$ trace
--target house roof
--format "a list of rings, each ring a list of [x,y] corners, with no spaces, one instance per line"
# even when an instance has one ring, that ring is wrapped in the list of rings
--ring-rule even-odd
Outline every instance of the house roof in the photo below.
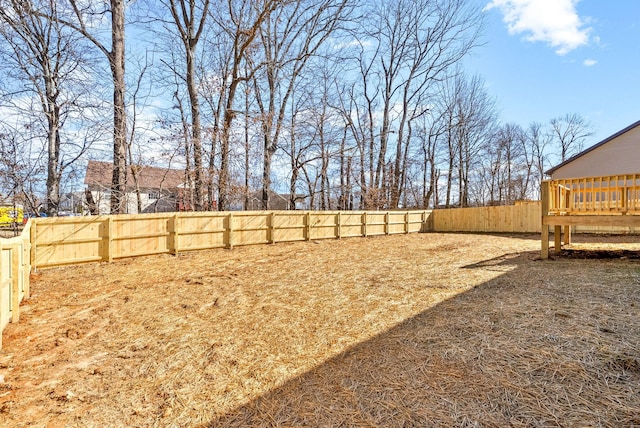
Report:
[[[185,182],[185,171],[183,170],[153,167],[152,166],[130,165],[127,172],[127,181],[126,185],[127,189],[132,189],[135,187],[133,177],[133,170],[137,171],[138,183],[140,188],[149,189],[175,189]],[[97,186],[105,188],[110,188],[112,184],[112,179],[113,163],[109,162],[93,161],[89,161],[87,167],[84,183],[89,186]]]
[[[615,139],[625,133],[639,126],[640,126],[640,121],[637,121],[629,126],[614,134],[608,137],[596,144],[588,148],[557,165],[545,172],[548,175],[552,175],[555,171],[576,160],[577,159]]]

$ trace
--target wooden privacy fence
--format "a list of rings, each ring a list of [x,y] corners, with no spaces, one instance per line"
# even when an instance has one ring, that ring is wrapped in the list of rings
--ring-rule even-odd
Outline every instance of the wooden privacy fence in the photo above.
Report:
[[[253,211],[231,212],[200,212],[55,218],[40,218],[33,222],[30,232],[31,248],[31,260],[33,268],[67,265],[86,262],[109,261],[120,258],[164,253],[175,254],[180,252],[247,245],[335,238],[398,234],[425,231],[431,211],[368,211]]]
[[[120,258],[166,253],[175,254],[180,252],[247,245],[335,238],[401,234],[425,231],[446,232],[479,232],[536,233],[541,231],[541,207],[539,202],[506,206],[410,211],[266,211],[210,212],[47,218],[30,219],[20,237],[0,240],[0,332],[11,322],[19,321],[19,303],[29,296],[29,275],[32,268],[68,265],[89,262],[111,261]],[[569,219],[567,208],[573,210],[595,209],[595,205],[590,201],[601,202],[598,209],[614,209],[618,221],[625,216],[620,210],[631,205],[633,213],[638,211],[638,175],[634,176],[635,188],[619,185],[614,196],[600,196],[588,186],[569,183],[554,184],[546,182],[543,187],[549,214],[556,212],[565,220]],[[548,229],[549,217],[545,215],[543,223]],[[604,222],[606,228],[614,225]],[[592,226],[600,223],[585,223]],[[583,221],[591,217],[583,216]]]
[[[538,201],[508,206],[482,207],[411,211],[263,211],[174,213],[103,216],[46,218],[35,219],[30,228],[31,262],[34,268],[67,265],[88,262],[110,261],[120,258],[166,253],[175,254],[180,252],[258,244],[349,237],[361,237],[390,234],[412,233],[422,231],[449,232],[512,233],[541,233],[541,207]],[[594,227],[576,226],[575,232],[633,232],[631,228]]]
[[[517,203],[513,206],[503,206],[441,209],[433,210],[430,222],[432,226],[431,231],[440,232],[468,232],[491,233],[540,233],[542,229],[541,220],[542,211],[540,201],[528,201],[524,203]],[[618,213],[618,217],[613,217],[614,221],[602,223],[604,218],[601,214],[598,222],[580,222],[572,225],[572,232],[577,233],[624,234],[634,234],[640,232],[639,224],[626,224],[617,222],[622,214]],[[588,217],[582,217],[583,221]]]
[[[540,219],[541,211],[540,203],[536,201],[508,206],[474,207],[470,208],[437,209],[432,211],[432,230],[439,232],[462,232],[513,233],[539,233],[541,229]]]
[[[20,310],[19,306],[21,301],[29,297],[30,273],[31,269],[30,260],[30,248],[29,235],[32,222],[30,221],[21,235],[10,239],[0,239],[0,348],[2,345],[2,332],[9,322],[16,322],[19,320]]]

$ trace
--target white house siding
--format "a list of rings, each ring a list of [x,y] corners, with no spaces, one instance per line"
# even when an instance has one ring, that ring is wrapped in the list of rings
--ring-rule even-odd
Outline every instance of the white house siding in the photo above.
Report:
[[[601,145],[553,171],[552,175],[552,179],[560,179],[615,175],[622,174],[636,173],[640,172],[640,126],[637,126]]]
[[[98,210],[98,214],[102,215],[110,213],[110,192],[106,191],[91,191],[92,196]]]
[[[110,192],[106,191],[91,191],[93,198],[97,205],[99,214],[102,215],[110,214]],[[126,204],[126,214],[138,214],[137,207],[137,197],[135,193],[127,193],[125,198]],[[143,212],[153,212],[153,204],[157,202],[157,199],[149,199],[149,192],[141,192],[141,204]],[[175,211],[175,201],[171,200],[166,194],[162,194],[162,200],[158,208],[158,212],[169,211]]]

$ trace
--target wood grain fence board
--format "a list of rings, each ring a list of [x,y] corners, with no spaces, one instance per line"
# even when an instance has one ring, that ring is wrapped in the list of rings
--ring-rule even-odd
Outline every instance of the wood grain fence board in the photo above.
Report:
[[[34,268],[56,266],[100,260],[106,261],[149,254],[156,254],[278,242],[289,242],[313,239],[333,239],[343,237],[369,236],[419,232],[425,230],[423,219],[428,218],[426,211],[370,212],[353,212],[331,211],[322,212],[288,211],[251,211],[247,212],[231,212],[181,213],[80,217],[70,219],[37,219],[32,228],[33,245],[31,251]]]
[[[29,297],[30,293],[31,253],[30,239],[32,231],[31,227],[32,221],[30,219],[20,236],[7,239],[0,239],[0,332],[3,331],[9,322],[18,322],[20,317],[20,304],[24,299]],[[2,345],[2,338],[0,333],[0,348]]]
[[[64,219],[36,219],[32,226],[31,235],[35,240],[31,249],[33,268],[89,262],[100,260],[105,261],[148,254],[157,254],[228,247],[231,236],[233,246],[347,237],[413,233],[429,230],[439,232],[474,232],[539,233],[541,229],[541,204],[530,203],[512,206],[447,209],[428,211],[359,211],[347,212],[263,211],[241,212],[173,213],[132,216],[100,216],[75,218],[71,221]],[[232,218],[232,234],[228,232],[229,218]],[[602,225],[586,224],[591,227],[598,226],[603,232]]]
[[[21,299],[21,274],[20,269],[22,260],[21,259],[22,252],[20,244],[14,244],[10,247],[11,253],[11,322],[16,323],[19,321],[20,313],[19,307]]]
[[[527,204],[527,205],[459,208],[433,210],[431,214],[433,226],[431,230],[439,232],[469,232],[492,233],[540,233],[540,204]]]
[[[4,329],[11,319],[11,251],[10,246],[0,243],[0,329]]]

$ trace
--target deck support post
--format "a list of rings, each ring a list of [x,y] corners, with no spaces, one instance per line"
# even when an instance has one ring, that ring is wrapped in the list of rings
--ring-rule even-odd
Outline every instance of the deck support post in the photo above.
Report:
[[[562,245],[562,226],[558,225],[554,227],[554,250],[555,254],[560,254]]]
[[[570,245],[571,243],[571,226],[569,225],[565,225],[564,228],[564,234],[563,239],[564,245]]]
[[[548,259],[549,257],[549,226],[545,224],[542,225],[541,242],[541,259]]]

